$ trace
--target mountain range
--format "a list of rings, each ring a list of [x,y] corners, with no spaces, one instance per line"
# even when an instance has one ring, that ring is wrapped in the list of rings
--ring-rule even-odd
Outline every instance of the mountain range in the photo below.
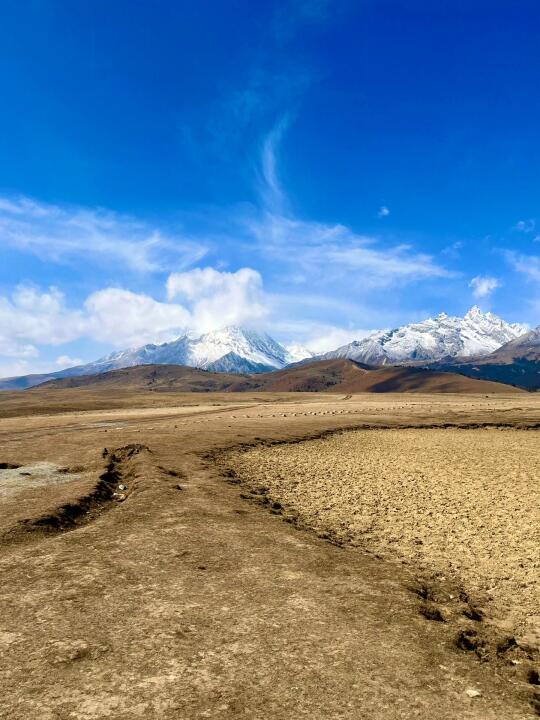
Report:
[[[435,361],[447,358],[484,356],[498,349],[504,344],[517,338],[527,332],[528,326],[520,324],[510,324],[490,312],[484,313],[475,305],[464,317],[453,317],[443,313],[435,317],[387,331],[380,331],[320,356],[324,359],[344,358],[371,365],[401,364],[419,361]]]
[[[179,365],[193,367],[212,372],[249,375],[278,370],[297,363],[306,364],[318,360],[346,359],[367,367],[391,365],[432,365],[441,370],[450,369],[471,377],[510,382],[495,376],[499,370],[491,376],[478,368],[487,368],[494,364],[507,367],[505,378],[513,374],[507,370],[519,360],[536,366],[526,371],[536,380],[540,329],[529,332],[526,325],[507,322],[490,312],[482,312],[476,305],[462,317],[455,317],[442,313],[435,317],[390,330],[376,332],[325,354],[317,355],[300,345],[284,346],[266,334],[250,329],[232,326],[201,335],[186,334],[169,343],[145,345],[112,353],[96,361],[48,374],[23,376],[0,380],[0,390],[22,389],[57,379],[100,374],[115,370],[143,365]]]

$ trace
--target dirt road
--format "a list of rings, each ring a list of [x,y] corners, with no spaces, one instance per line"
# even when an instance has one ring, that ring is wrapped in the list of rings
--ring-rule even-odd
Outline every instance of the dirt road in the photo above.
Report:
[[[455,630],[450,624],[430,621],[418,612],[419,598],[410,588],[410,574],[359,550],[331,544],[284,521],[278,508],[265,509],[243,498],[243,487],[225,482],[211,454],[243,444],[299,439],[346,427],[486,422],[527,425],[540,423],[540,402],[532,396],[505,399],[404,397],[314,398],[238,403],[208,411],[209,397],[186,413],[169,408],[151,416],[134,408],[111,417],[105,412],[18,417],[0,420],[1,463],[23,465],[45,461],[79,473],[78,481],[29,488],[2,504],[0,574],[0,717],[12,720],[171,718],[328,719],[458,718],[523,720],[534,717],[534,686],[515,669],[480,661],[476,654],[455,647]],[[100,475],[104,483],[115,482],[116,498],[96,497],[79,516],[67,517],[56,508],[78,497],[89,497]]]

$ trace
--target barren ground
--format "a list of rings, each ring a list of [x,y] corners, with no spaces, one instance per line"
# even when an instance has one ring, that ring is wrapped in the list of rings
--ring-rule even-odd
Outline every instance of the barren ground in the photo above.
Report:
[[[223,453],[241,447],[295,442],[339,429],[450,425],[502,424],[517,427],[539,427],[540,399],[532,395],[494,397],[278,395],[252,396],[126,395],[60,391],[53,393],[0,395],[1,462],[18,466],[47,462],[76,473],[76,480],[43,485],[23,484],[18,494],[0,498],[0,716],[14,720],[170,718],[328,719],[459,718],[522,720],[535,717],[538,657],[534,637],[492,624],[487,607],[476,608],[466,594],[451,604],[432,551],[399,564],[386,545],[355,547],[323,531],[324,539],[305,526],[298,503],[294,518],[287,508],[269,507],[265,494],[248,492],[255,478],[222,477]],[[427,451],[455,461],[455,454],[444,442],[437,451],[433,436],[486,437],[536,437],[537,431],[439,430],[368,430],[355,435],[355,444],[368,433],[384,445],[392,435],[411,454],[403,433],[412,433]],[[409,558],[407,512],[399,523],[398,552]],[[509,513],[499,489],[496,504],[480,498],[485,514]],[[505,466],[535,476],[536,451],[527,459]],[[293,445],[264,447],[264,458],[291,452]],[[459,451],[467,469],[475,439]],[[330,442],[343,442],[349,434],[318,441],[317,454]],[[401,502],[407,507],[406,487],[397,485]],[[375,445],[371,456],[383,463],[383,454]],[[521,446],[511,445],[507,453],[517,455]],[[347,456],[333,459],[347,469]],[[533,502],[533,488],[521,507]],[[452,471],[446,475],[451,498]]]
[[[324,439],[231,453],[227,460],[243,480],[255,489],[263,487],[265,496],[294,513],[317,532],[329,532],[334,541],[361,547],[438,577],[451,578],[487,609],[493,620],[517,633],[540,631],[540,430],[499,429],[443,429],[360,430],[334,435]]]

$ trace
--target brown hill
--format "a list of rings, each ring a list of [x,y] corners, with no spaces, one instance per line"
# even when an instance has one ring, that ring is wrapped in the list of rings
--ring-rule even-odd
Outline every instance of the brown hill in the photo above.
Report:
[[[100,374],[79,376],[52,380],[31,388],[26,392],[37,393],[41,390],[72,388],[138,390],[189,392],[208,392],[241,391],[253,387],[249,377],[236,374],[210,372],[187,366],[173,365],[141,365],[128,368],[110,371]]]
[[[344,359],[318,361],[281,370],[253,375],[241,375],[210,372],[194,368],[174,365],[148,365],[112,371],[98,375],[74,377],[51,381],[28,391],[34,393],[55,388],[76,388],[140,390],[162,392],[238,392],[247,391],[282,392],[334,392],[357,393],[367,392],[380,393],[390,392],[467,393],[495,394],[522,392],[516,388],[500,383],[474,379],[452,372],[444,372],[420,368],[391,366],[380,368],[372,368]]]

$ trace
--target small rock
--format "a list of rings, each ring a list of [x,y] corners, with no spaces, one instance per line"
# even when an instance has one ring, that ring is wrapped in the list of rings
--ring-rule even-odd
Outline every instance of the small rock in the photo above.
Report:
[[[121,483],[118,487],[118,489],[122,491],[127,490],[127,486],[122,484]]]
[[[468,697],[472,698],[481,697],[482,695],[481,691],[478,690],[473,688],[467,688],[465,692]]]

